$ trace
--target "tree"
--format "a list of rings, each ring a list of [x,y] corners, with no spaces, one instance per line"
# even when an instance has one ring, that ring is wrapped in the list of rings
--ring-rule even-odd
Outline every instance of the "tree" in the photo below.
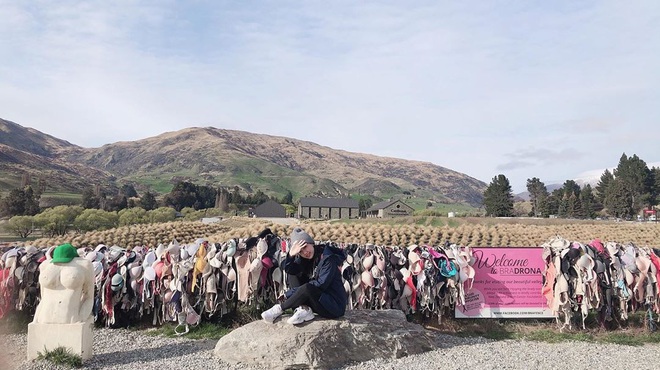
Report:
[[[484,193],[484,204],[487,216],[504,217],[509,217],[513,215],[513,195],[509,180],[503,174],[497,175],[499,176],[494,177]]]
[[[240,189],[238,186],[234,186],[234,188],[231,194],[230,201],[228,202],[236,205],[244,204],[244,200],[240,193]]]
[[[632,194],[621,179],[615,178],[608,187],[607,196],[605,200],[609,214],[619,217],[626,218],[633,215],[634,213],[631,207],[632,201],[631,203]]]
[[[660,168],[654,166],[651,170],[651,174],[653,178],[652,196],[652,200],[651,201],[652,205],[657,205],[660,197]]]
[[[34,216],[15,216],[10,218],[6,226],[7,230],[21,238],[27,238],[34,230]]]
[[[229,209],[229,201],[230,195],[228,191],[226,189],[222,188],[217,191],[215,208],[217,208],[222,212],[227,212]]]
[[[120,194],[128,198],[138,197],[138,193],[137,192],[132,184],[124,184],[120,190]]]
[[[217,193],[216,189],[208,186],[197,186],[196,193],[196,202],[192,205],[195,210],[211,208],[215,206],[216,197]]]
[[[628,189],[629,196],[626,200],[630,203],[627,207],[630,211],[632,215],[636,214],[645,206],[651,206],[650,202],[652,198],[653,178],[645,162],[635,155],[628,158],[624,152],[620,159],[619,164],[614,171],[614,177],[620,181]]]
[[[36,194],[40,196],[47,190],[48,185],[46,179],[42,177],[39,177],[38,180],[38,184],[35,193]]]
[[[157,202],[155,197],[153,193],[147,191],[140,199],[139,203],[140,207],[147,211],[155,209],[157,206]]]
[[[65,235],[74,222],[77,216],[83,212],[83,208],[79,206],[58,206],[44,210],[42,213],[35,216],[35,222],[42,226],[45,233],[51,236],[60,235],[58,236]]]
[[[160,208],[147,212],[147,218],[150,223],[160,223],[165,222],[174,221],[176,217],[176,213],[175,209],[168,207],[160,207]]]
[[[373,201],[369,198],[361,198],[359,201],[358,206],[359,204],[359,210],[360,214],[365,211],[373,205],[372,202]]]
[[[566,180],[561,189],[561,195],[558,213],[558,216],[562,217],[573,218],[579,217],[582,212],[581,207],[579,196],[580,196],[580,186],[573,180]]]
[[[597,200],[602,204],[605,205],[605,200],[607,196],[607,193],[609,186],[614,179],[614,176],[607,168],[601,176],[599,181],[595,188]]]
[[[147,211],[142,208],[128,208],[130,209],[125,209],[118,212],[118,222],[119,226],[124,226],[136,224],[141,224],[147,222]]]
[[[285,204],[293,204],[293,195],[291,191],[287,190],[287,192],[282,198],[280,203]]]
[[[256,205],[262,204],[270,199],[267,195],[260,190],[259,190],[253,195],[248,195],[245,201],[246,203]]]
[[[127,207],[125,208],[133,208],[138,207],[138,202],[137,204],[136,198],[129,198],[127,201]]]
[[[39,211],[38,201],[33,192],[31,187],[29,185],[22,189],[12,189],[3,202],[4,213],[9,216],[26,215],[36,215]]]
[[[98,209],[100,206],[99,198],[97,196],[93,187],[88,187],[83,189],[82,196],[82,202],[81,206],[85,209]]]
[[[540,181],[541,180],[535,177],[531,179],[527,179],[527,190],[530,195],[530,201],[532,204],[532,215],[536,217],[542,216],[545,205],[548,195],[549,195],[546,187],[544,183]]]
[[[165,206],[173,207],[176,211],[180,211],[183,207],[194,207],[198,201],[197,192],[197,187],[195,184],[185,181],[183,181],[176,184],[172,191],[165,196],[164,201]]]
[[[35,194],[31,186],[27,185],[24,189],[25,198],[24,211],[24,215],[28,215],[32,216],[38,214],[40,210],[39,204],[40,194]]]
[[[105,210],[110,211],[120,211],[120,210],[128,208],[128,201],[125,195],[119,194],[110,199],[106,204],[106,206]]]
[[[79,215],[75,219],[73,224],[76,229],[82,231],[105,230],[117,227],[119,218],[116,212],[111,212],[95,209],[86,209]]]
[[[24,215],[25,195],[23,190],[19,189],[12,189],[5,199],[4,202],[4,208],[7,215],[11,216],[20,215]]]
[[[562,193],[561,189],[555,189],[548,197],[546,201],[543,217],[548,217],[551,215],[559,215]]]
[[[582,189],[580,193],[580,202],[582,207],[582,211],[581,218],[587,218],[592,219],[596,217],[596,212],[597,202],[590,184],[586,184]]]

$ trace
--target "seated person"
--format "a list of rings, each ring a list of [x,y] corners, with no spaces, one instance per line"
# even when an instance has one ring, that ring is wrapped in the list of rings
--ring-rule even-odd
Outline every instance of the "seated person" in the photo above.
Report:
[[[282,304],[277,304],[262,313],[262,318],[266,321],[271,323],[287,309],[292,308],[297,309],[287,322],[291,324],[298,324],[314,319],[314,312],[322,317],[331,319],[338,318],[344,315],[347,303],[347,296],[344,288],[340,269],[346,257],[343,250],[330,245],[315,245],[312,237],[300,228],[295,228],[291,235],[291,247],[288,253],[284,268],[288,275],[291,289],[285,293],[287,298]],[[312,278],[309,280],[309,275],[314,269],[314,258],[320,253],[320,260]]]

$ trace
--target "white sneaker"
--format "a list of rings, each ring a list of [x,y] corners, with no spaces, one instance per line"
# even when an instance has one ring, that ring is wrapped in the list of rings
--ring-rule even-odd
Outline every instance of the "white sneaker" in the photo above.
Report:
[[[294,313],[287,321],[289,324],[296,325],[314,319],[314,314],[311,308],[304,308],[301,306],[296,309]]]
[[[276,318],[280,316],[283,312],[283,311],[280,304],[275,305],[269,309],[261,313],[261,316],[264,321],[271,323],[273,323]]]

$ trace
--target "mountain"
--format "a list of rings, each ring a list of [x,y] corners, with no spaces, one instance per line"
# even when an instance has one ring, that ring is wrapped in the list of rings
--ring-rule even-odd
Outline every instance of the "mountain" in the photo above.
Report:
[[[68,192],[78,192],[85,187],[94,184],[108,184],[112,182],[112,174],[94,168],[81,163],[71,162],[66,158],[72,153],[83,149],[68,142],[43,133],[31,128],[27,128],[12,122],[0,119],[0,191],[18,187],[24,174],[29,174],[35,184],[39,178],[44,179],[49,189]]]
[[[141,140],[108,144],[98,148],[83,148],[7,121],[0,121],[0,129],[8,133],[0,143],[5,149],[0,155],[0,165],[17,173],[26,172],[41,176],[43,173],[73,181],[72,177],[85,176],[72,183],[56,182],[61,189],[81,188],[88,184],[101,184],[105,187],[114,187],[126,183],[134,183],[140,189],[152,189],[158,192],[167,192],[178,180],[189,180],[199,184],[231,187],[237,186],[248,192],[261,190],[267,194],[282,196],[289,190],[297,197],[310,195],[345,196],[356,194],[369,194],[381,198],[393,197],[404,192],[441,202],[453,202],[480,205],[486,184],[466,175],[428,162],[414,161],[343,151],[296,139],[207,127],[203,128],[193,127]],[[21,145],[13,144],[24,140]]]

